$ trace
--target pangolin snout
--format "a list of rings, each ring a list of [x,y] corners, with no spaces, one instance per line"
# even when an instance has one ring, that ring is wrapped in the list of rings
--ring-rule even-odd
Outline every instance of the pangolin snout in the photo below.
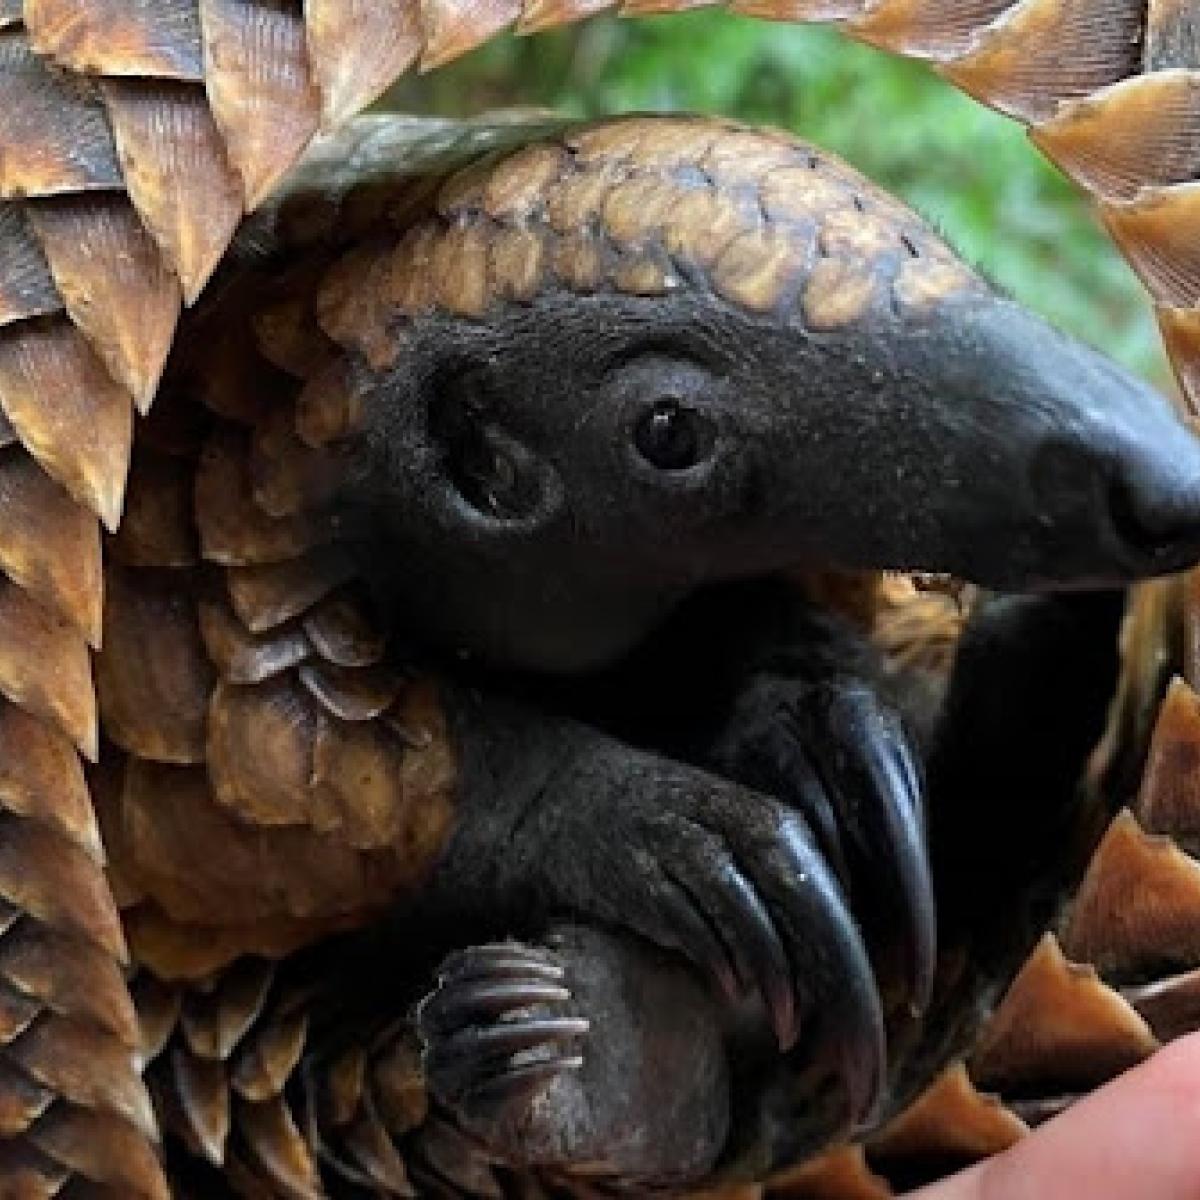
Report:
[[[1106,508],[1114,541],[1124,552],[1132,569],[1158,573],[1182,569],[1200,560],[1200,470],[1185,479],[1173,479],[1174,472],[1161,470],[1161,463],[1158,469],[1127,470],[1115,473],[1106,490]],[[1199,442],[1196,449],[1185,455],[1185,459],[1200,458]]]
[[[976,555],[1005,585],[1068,588],[1115,585],[1183,569],[1200,561],[1200,437],[1183,421],[1163,394],[1088,348],[1006,301],[966,305],[958,315],[948,366],[959,422],[949,427],[968,448],[958,463],[965,481],[963,508],[975,521]],[[973,459],[982,465],[973,474],[966,465]],[[950,505],[946,514],[952,525],[957,513]]]

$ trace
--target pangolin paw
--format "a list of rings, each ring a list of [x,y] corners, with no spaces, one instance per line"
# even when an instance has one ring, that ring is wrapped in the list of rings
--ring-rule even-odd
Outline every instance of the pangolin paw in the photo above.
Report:
[[[570,1012],[571,993],[564,984],[565,969],[552,952],[511,941],[478,946],[455,952],[442,963],[435,987],[418,1008],[418,1027],[424,1046],[424,1062],[429,1090],[435,1099],[458,1116],[464,1127],[482,1130],[503,1125],[556,1079],[581,1068],[583,1045],[590,1022]]]
[[[510,942],[480,946],[453,954],[440,969],[437,986],[418,1009],[418,1024],[424,1043],[428,1086],[441,1112],[487,1162],[514,1169],[626,1179],[698,1179],[710,1170],[725,1143],[729,1124],[729,1086],[720,1011],[703,984],[681,960],[631,935],[580,926],[557,926],[546,932],[543,949]]]

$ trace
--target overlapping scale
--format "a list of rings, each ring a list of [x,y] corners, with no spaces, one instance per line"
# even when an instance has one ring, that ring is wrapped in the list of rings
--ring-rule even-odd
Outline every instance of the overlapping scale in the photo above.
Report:
[[[0,0],[0,402],[9,476],[0,479],[0,567],[17,586],[1,592],[7,631],[0,662],[8,703],[48,745],[92,747],[85,646],[99,631],[100,573],[90,567],[73,579],[66,564],[77,551],[92,563],[89,510],[114,527],[121,510],[133,401],[149,406],[179,299],[195,301],[243,215],[287,170],[320,124],[335,125],[417,59],[426,69],[464,52],[514,22],[523,32],[565,24],[608,6],[606,0],[435,0],[306,0]],[[1187,0],[876,0],[734,0],[733,10],[775,19],[838,21],[850,36],[924,59],[982,100],[1031,122],[1036,142],[1098,200],[1106,223],[1154,293],[1165,338],[1187,396],[1200,396],[1200,265],[1195,260],[1200,28]],[[306,612],[345,581],[348,568],[331,549],[307,548],[304,559],[232,564],[246,547],[226,538],[227,579],[212,611],[243,626],[213,657],[264,680],[316,657],[356,667],[366,652]],[[1096,872],[1065,934],[1068,950],[1093,949],[1117,973],[1150,969],[1127,945],[1143,933],[1105,930],[1105,871],[1171,867],[1155,895],[1171,895],[1151,921],[1155,937],[1188,922],[1191,869],[1123,817]],[[59,795],[47,785],[68,770],[54,753],[33,759],[0,835],[0,859],[28,837],[59,883],[90,859],[51,851],[91,837],[76,786]],[[43,1143],[0,1141],[12,1172],[56,1189],[73,1169],[99,1186],[121,1187],[48,1136]],[[183,567],[198,548],[169,517],[153,528],[147,509],[114,549],[127,566]],[[1128,980],[1123,992],[1156,1031],[1185,1025],[1195,984],[1183,969],[1163,981]],[[289,1123],[264,1109],[254,1144],[238,1160],[304,1188],[305,1170],[288,1167]],[[1161,763],[1179,729],[1160,726],[1156,777],[1176,784],[1138,799],[1138,820],[1183,839],[1178,779]],[[340,382],[314,391],[300,437],[317,446],[353,411],[353,389]],[[518,295],[542,269],[542,245],[516,239],[491,264],[498,293]],[[133,247],[143,263],[154,263],[136,213],[162,259],[136,282],[106,289],[105,265]],[[22,1094],[53,1097],[26,1075],[6,1090],[13,1069],[0,1053],[0,1112]],[[60,934],[51,894],[34,880],[24,901],[36,905],[39,927]],[[276,474],[259,487],[280,512],[297,494],[296,477]],[[332,700],[330,667],[308,667],[308,698]],[[357,1142],[360,1169],[388,1172],[372,1134]],[[36,538],[20,516],[41,487],[47,498]],[[62,398],[61,420],[48,421],[31,399],[39,392]],[[98,927],[69,934],[115,955],[118,946]],[[1192,944],[1176,930],[1156,952],[1187,960]],[[587,273],[586,247],[575,247],[557,269]],[[628,10],[683,10],[691,0],[653,0]],[[285,626],[272,659],[253,640]],[[652,278],[647,264],[630,264],[629,285]],[[51,661],[66,670],[67,687],[44,678]],[[470,309],[472,296],[461,291],[441,299]],[[1177,690],[1167,710],[1174,721],[1181,710]],[[38,463],[55,482],[35,482]],[[147,319],[152,337],[130,333]],[[77,249],[97,246],[88,263]],[[250,548],[264,554],[257,529]]]

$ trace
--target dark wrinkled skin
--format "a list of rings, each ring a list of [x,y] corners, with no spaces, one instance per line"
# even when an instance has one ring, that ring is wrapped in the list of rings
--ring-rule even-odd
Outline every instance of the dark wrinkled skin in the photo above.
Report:
[[[1119,587],[1200,558],[1200,447],[1158,395],[1008,303],[973,291],[908,319],[884,310],[833,334],[808,334],[793,319],[749,316],[701,293],[651,299],[551,295],[480,322],[419,319],[395,375],[372,383],[342,507],[382,606],[400,631],[442,650],[461,762],[460,821],[414,920],[453,931],[457,943],[521,938],[535,959],[488,949],[446,971],[420,1014],[433,1095],[496,1161],[566,1170],[581,1165],[642,1186],[772,1169],[877,1123],[965,1042],[984,1004],[1020,959],[1078,865],[1095,819],[1076,786],[1115,682]],[[803,568],[940,570],[1015,595],[983,605],[962,645],[945,702],[931,710],[844,622],[808,607],[781,575]],[[655,1036],[663,1015],[645,1006],[656,968],[630,934],[676,952],[697,971],[678,986],[694,1010],[696,1056]],[[648,407],[665,397],[700,414],[697,465],[664,471],[639,453],[634,432]],[[628,1063],[675,1082],[690,1101],[673,1126]],[[609,957],[645,986],[596,992],[594,957]],[[631,1110],[659,1136],[639,1142],[627,1136]],[[539,950],[555,925],[576,927],[561,947]]]

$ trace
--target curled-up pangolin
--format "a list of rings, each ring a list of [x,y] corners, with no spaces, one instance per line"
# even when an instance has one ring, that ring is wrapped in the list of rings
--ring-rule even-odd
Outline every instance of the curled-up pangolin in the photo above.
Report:
[[[682,1186],[773,1174],[847,1138],[866,1142],[776,1177],[779,1195],[862,1197],[989,1152],[1197,1020],[1196,696],[1177,680],[1159,711],[1134,814],[1113,821],[1054,937],[1041,941],[985,1030],[980,1026],[1137,782],[1154,709],[1172,668],[1196,677],[1190,580],[1135,589],[1118,677],[1119,587],[1200,557],[1200,450],[1159,397],[987,291],[918,220],[829,157],[789,138],[699,119],[634,119],[587,126],[364,122],[324,145],[252,221],[185,327],[160,389],[181,300],[196,300],[245,212],[271,194],[322,120],[335,125],[414,58],[440,63],[518,17],[533,30],[596,7],[358,3],[0,1],[0,499],[0,740],[0,980],[0,1180],[11,1195],[168,1195],[155,1146],[162,1128],[179,1195],[528,1194],[533,1187]],[[841,20],[855,36],[933,60],[957,84],[1036,126],[1037,142],[1102,199],[1104,219],[1152,289],[1186,390],[1195,335],[1196,23],[1182,5],[1024,3],[753,11]],[[945,574],[1001,591],[971,606],[964,634],[954,601],[878,570]]]

